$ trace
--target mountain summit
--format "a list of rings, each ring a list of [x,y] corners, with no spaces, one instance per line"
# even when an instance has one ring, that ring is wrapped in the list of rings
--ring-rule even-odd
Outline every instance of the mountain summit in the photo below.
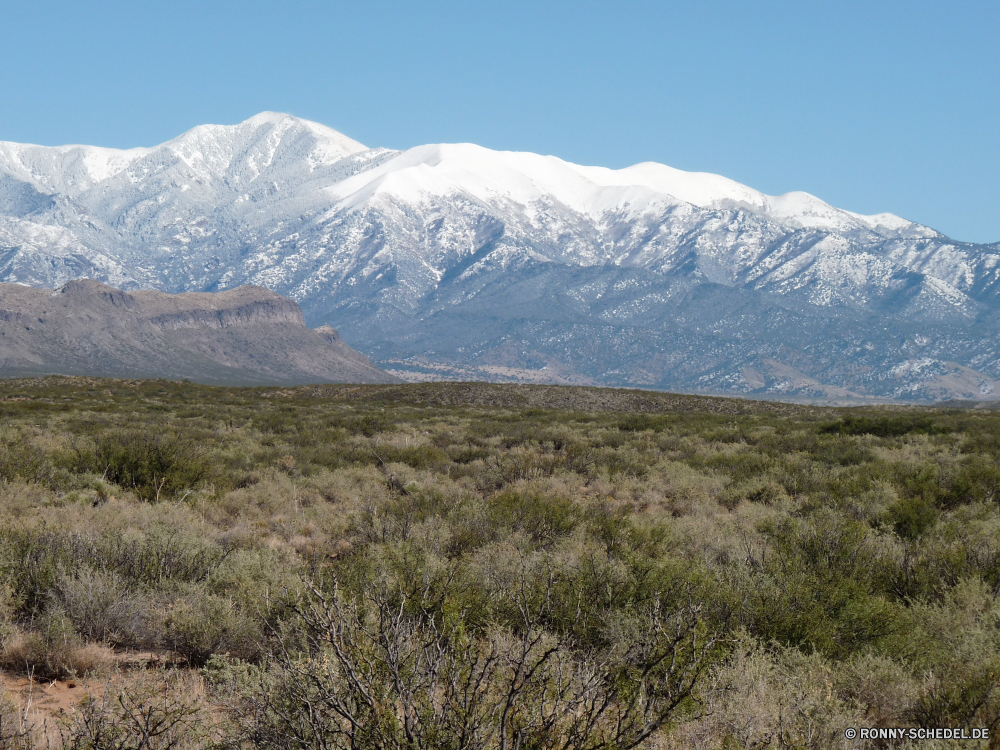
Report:
[[[646,163],[619,170],[575,165],[551,156],[493,151],[471,144],[428,145],[406,150],[371,149],[321,124],[265,112],[235,126],[202,126],[158,147],[120,151],[85,146],[43,147],[0,142],[0,280],[53,288],[75,278],[92,277],[129,290],[217,291],[255,283],[296,299],[310,325],[332,324],[349,343],[401,376],[609,384],[820,399],[893,398],[997,398],[1000,246],[958,243],[931,229],[890,214],[865,216],[838,209],[804,192],[772,197],[725,178]]]

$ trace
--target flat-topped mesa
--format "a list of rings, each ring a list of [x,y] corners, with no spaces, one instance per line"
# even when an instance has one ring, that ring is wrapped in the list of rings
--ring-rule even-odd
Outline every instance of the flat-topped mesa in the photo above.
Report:
[[[151,309],[168,308],[162,313],[149,319],[151,323],[166,329],[195,328],[199,327],[222,328],[281,322],[305,327],[305,322],[301,308],[295,301],[259,286],[244,286],[236,289],[214,293],[187,293],[176,295],[169,295],[159,292],[139,292],[135,295]]]
[[[229,328],[235,326],[251,326],[263,323],[288,323],[292,325],[305,326],[302,309],[297,302],[261,286],[244,286],[220,292],[188,292],[173,294],[149,290],[125,292],[89,278],[66,283],[55,292],[62,298],[71,301],[71,306],[80,311],[98,312],[102,305],[133,313],[150,324],[166,330],[178,330],[184,328]]]
[[[0,376],[43,374],[82,374],[128,377],[184,378],[209,383],[240,384],[285,384],[327,382],[395,382],[395,378],[373,366],[368,359],[345,344],[336,333],[311,331],[305,324],[300,306],[294,301],[262,287],[247,286],[216,293],[201,292],[173,295],[157,291],[122,291],[91,279],[72,281],[53,291],[12,284],[0,284]]]
[[[281,322],[305,326],[302,310],[295,301],[260,286],[247,285],[219,292],[193,292],[173,295],[153,290],[145,290],[129,293],[90,279],[69,281],[55,292],[80,308],[101,304],[135,313],[152,324],[170,330],[185,328],[223,328],[269,322]]]

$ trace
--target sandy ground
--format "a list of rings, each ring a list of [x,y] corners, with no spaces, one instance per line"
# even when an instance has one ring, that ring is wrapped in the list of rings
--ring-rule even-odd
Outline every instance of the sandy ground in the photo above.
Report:
[[[69,711],[75,711],[80,702],[89,694],[93,694],[103,686],[90,680],[48,681],[0,673],[0,682],[8,692],[18,700],[22,709],[40,718],[58,716]]]
[[[108,683],[108,679],[101,677],[90,677],[83,679],[51,680],[32,678],[25,675],[0,670],[0,684],[17,702],[32,723],[40,724],[76,711],[83,700],[88,696],[99,698],[103,696]],[[108,668],[124,670],[139,669],[170,663],[167,655],[150,652],[117,652]]]

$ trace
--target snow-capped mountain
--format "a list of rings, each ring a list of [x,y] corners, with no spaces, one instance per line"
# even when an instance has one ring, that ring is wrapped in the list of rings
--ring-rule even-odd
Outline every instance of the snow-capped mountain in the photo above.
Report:
[[[1000,245],[968,245],[891,214],[865,216],[838,209],[804,192],[771,197],[721,176],[681,171],[650,162],[619,170],[575,165],[551,156],[493,151],[470,144],[428,145],[401,152],[368,148],[331,129],[286,115],[264,113],[236,126],[202,126],[158,147],[123,151],[84,146],[50,148],[0,142],[0,280],[54,288],[73,278],[90,277],[127,289],[154,288],[169,292],[220,290],[251,283],[264,286],[299,301],[310,325],[329,324],[378,364],[404,376],[590,383],[813,397],[996,398],[1000,390],[1000,355],[996,345],[1000,307]]]

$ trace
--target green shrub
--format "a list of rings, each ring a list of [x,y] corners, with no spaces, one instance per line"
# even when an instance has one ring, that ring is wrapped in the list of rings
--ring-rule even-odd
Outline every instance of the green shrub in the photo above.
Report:
[[[661,432],[667,423],[668,418],[662,416],[658,416],[642,413],[633,413],[625,415],[619,419],[616,426],[620,430],[634,432],[641,432],[646,431]]]
[[[49,456],[44,451],[27,442],[22,435],[18,440],[0,445],[0,480],[11,481],[19,479],[29,483],[37,483],[50,484],[55,474],[55,468]]]
[[[951,475],[946,478],[941,500],[942,505],[950,508],[970,502],[1000,502],[1000,466],[993,457],[980,454],[965,457]]]
[[[490,455],[490,451],[482,447],[471,445],[457,446],[448,451],[450,459],[456,463],[461,464],[468,464],[474,461],[485,459]]]
[[[344,417],[336,421],[336,426],[340,427],[352,435],[361,435],[367,437],[372,437],[387,430],[389,425],[385,415],[381,413],[367,413],[359,415]]]
[[[241,611],[271,620],[288,614],[288,609],[302,589],[302,583],[297,573],[299,569],[294,561],[269,549],[255,550],[241,550],[229,554],[210,574],[207,581],[207,589],[211,594],[225,598]]]
[[[192,440],[173,435],[165,435],[153,430],[120,429],[101,434],[97,437],[92,449],[78,449],[71,463],[76,471],[97,474],[125,489],[134,491],[144,500],[153,500],[191,488],[206,476],[207,468],[200,451]]]
[[[163,622],[165,646],[186,659],[190,665],[202,667],[213,654],[227,654],[247,661],[256,661],[260,655],[261,632],[258,626],[246,615],[240,612],[230,599],[211,594],[202,588],[193,588],[174,599],[170,605]]]
[[[850,415],[821,427],[821,432],[829,434],[852,435],[871,435],[882,438],[898,437],[912,433],[937,434],[946,430],[931,417],[917,414],[893,414],[889,415]]]
[[[720,504],[731,510],[735,508],[744,500],[765,505],[772,505],[789,497],[782,485],[764,477],[755,478],[732,484],[725,489],[719,497]]]
[[[548,496],[534,491],[518,491],[509,489],[493,497],[488,506],[488,514],[494,524],[508,533],[515,532],[526,534],[536,542],[548,543],[571,532],[581,520],[582,509],[566,498]]]
[[[938,511],[931,500],[920,496],[900,499],[888,509],[888,517],[896,533],[901,537],[911,540],[917,540],[936,524],[938,517]]]

